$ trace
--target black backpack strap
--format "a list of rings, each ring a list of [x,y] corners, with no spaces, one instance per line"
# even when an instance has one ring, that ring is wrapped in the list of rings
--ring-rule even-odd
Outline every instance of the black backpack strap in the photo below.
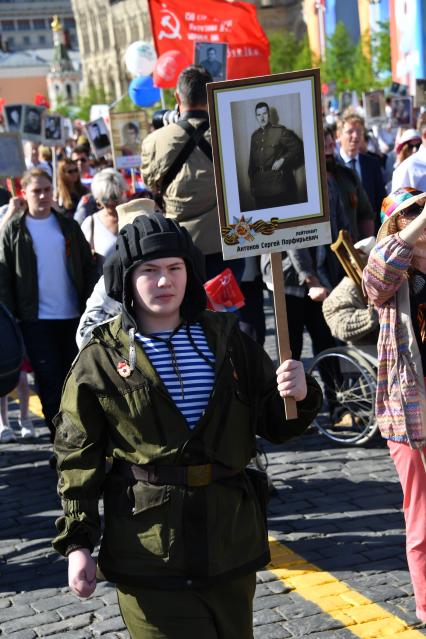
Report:
[[[209,124],[208,120],[203,121],[197,128],[193,127],[187,120],[180,120],[176,123],[190,136],[186,143],[176,157],[163,178],[161,185],[161,192],[164,194],[167,188],[177,175],[196,146],[199,146],[202,151],[212,160],[212,153],[210,144],[203,138],[205,131],[209,128]],[[208,148],[207,153],[205,148],[206,144]]]
[[[189,134],[187,135],[192,135],[192,132],[197,131],[202,127],[203,134],[209,127],[208,120],[206,120],[196,129],[185,119],[183,118],[176,123]],[[204,134],[200,137],[199,137],[196,143],[198,146],[208,158],[211,161],[213,161],[212,150],[210,143],[204,138]]]

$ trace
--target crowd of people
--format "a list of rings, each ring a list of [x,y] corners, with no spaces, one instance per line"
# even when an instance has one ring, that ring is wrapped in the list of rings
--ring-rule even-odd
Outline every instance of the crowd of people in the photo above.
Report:
[[[401,479],[407,528],[407,551],[419,618],[426,622],[426,500],[424,494],[426,428],[425,366],[426,362],[426,193],[426,114],[420,114],[416,129],[367,129],[361,111],[353,109],[325,118],[324,141],[332,241],[344,228],[364,257],[364,290],[353,284],[329,246],[284,251],[282,257],[291,357],[276,370],[263,348],[265,336],[264,294],[273,292],[269,256],[243,258],[226,263],[222,258],[206,92],[211,77],[206,69],[191,65],[180,74],[176,90],[180,119],[151,132],[141,144],[141,187],[136,193],[130,176],[113,168],[108,157],[94,161],[88,141],[80,135],[62,151],[54,172],[50,150],[28,141],[25,145],[27,169],[15,197],[3,186],[0,213],[0,300],[18,319],[27,353],[17,390],[20,401],[19,434],[28,440],[37,434],[28,411],[28,374],[32,372],[54,448],[50,466],[57,469],[64,514],[58,521],[54,547],[69,560],[69,585],[78,596],[88,597],[96,588],[96,562],[91,555],[100,541],[98,568],[107,579],[116,583],[121,612],[132,637],[164,637],[197,636],[232,639],[252,638],[252,604],[256,570],[267,563],[264,478],[246,470],[256,450],[256,434],[278,444],[306,430],[323,404],[321,389],[304,371],[300,361],[305,329],[311,336],[314,355],[343,341],[378,344],[377,418]],[[205,282],[230,267],[244,294],[245,304],[236,315],[206,312]],[[261,170],[279,171],[283,163],[276,153],[277,135],[285,147],[282,126],[270,130],[269,105],[261,102],[255,109],[260,127],[253,137],[250,180],[254,178],[262,144],[272,145]],[[9,422],[6,397],[1,399],[0,444],[16,440],[18,431]],[[285,420],[282,398],[291,395],[297,401],[298,419]],[[343,415],[325,386],[324,393],[331,420],[338,425]],[[103,494],[106,521],[101,532],[98,503]]]

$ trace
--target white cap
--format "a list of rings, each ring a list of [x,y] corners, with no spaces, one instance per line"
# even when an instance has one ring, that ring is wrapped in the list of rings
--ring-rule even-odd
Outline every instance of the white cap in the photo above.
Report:
[[[354,244],[354,248],[366,255],[369,255],[376,242],[376,238],[374,236],[370,236],[372,237],[364,238],[360,240]]]

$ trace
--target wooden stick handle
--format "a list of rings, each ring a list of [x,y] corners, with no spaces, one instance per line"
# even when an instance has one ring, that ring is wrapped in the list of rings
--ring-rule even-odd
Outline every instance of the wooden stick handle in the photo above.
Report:
[[[291,358],[291,352],[289,339],[285,295],[284,281],[281,252],[270,253],[274,300],[275,317],[279,355],[280,363]],[[297,405],[294,397],[285,397],[284,400],[286,419],[293,419],[297,418]]]

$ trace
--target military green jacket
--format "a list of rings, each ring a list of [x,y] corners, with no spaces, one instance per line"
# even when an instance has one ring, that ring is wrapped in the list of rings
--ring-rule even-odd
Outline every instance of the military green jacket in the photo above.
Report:
[[[62,555],[77,547],[94,548],[102,535],[97,503],[102,494],[104,502],[104,524],[98,563],[100,571],[108,580],[123,584],[135,584],[171,588],[198,581],[203,583],[247,573],[267,564],[269,557],[264,515],[252,484],[244,471],[255,451],[255,434],[259,435],[279,444],[305,431],[319,409],[322,399],[320,389],[314,380],[308,379],[308,395],[298,406],[298,419],[286,422],[283,402],[276,389],[275,367],[262,348],[241,332],[234,316],[206,311],[200,319],[210,347],[215,356],[216,379],[209,402],[195,429],[190,430],[140,344],[136,343],[136,368],[128,378],[122,378],[117,371],[117,363],[128,358],[129,340],[120,316],[96,328],[90,341],[75,361],[65,383],[60,411],[55,420],[57,430],[54,447],[58,462],[59,479],[58,488],[65,514],[57,522],[58,535],[52,544]],[[186,466],[214,462],[242,472],[202,487],[155,485],[128,479],[114,469],[106,473],[105,457],[141,465],[148,464]]]
[[[17,319],[27,321],[38,320],[38,289],[37,261],[31,236],[26,226],[25,221],[26,211],[14,216],[1,231],[0,238],[0,299]],[[96,282],[96,271],[92,257],[90,246],[77,223],[52,210],[52,214],[56,217],[64,237],[66,266],[67,270],[76,289],[81,313],[83,312],[87,298],[89,297]]]
[[[296,188],[296,183],[294,178],[293,171],[304,163],[304,150],[303,143],[293,131],[281,125],[268,124],[266,127],[257,129],[252,135],[251,140],[248,172],[249,176],[252,195],[256,197],[274,195],[285,190],[291,190]],[[284,162],[280,170],[271,170],[274,162],[282,158]]]

